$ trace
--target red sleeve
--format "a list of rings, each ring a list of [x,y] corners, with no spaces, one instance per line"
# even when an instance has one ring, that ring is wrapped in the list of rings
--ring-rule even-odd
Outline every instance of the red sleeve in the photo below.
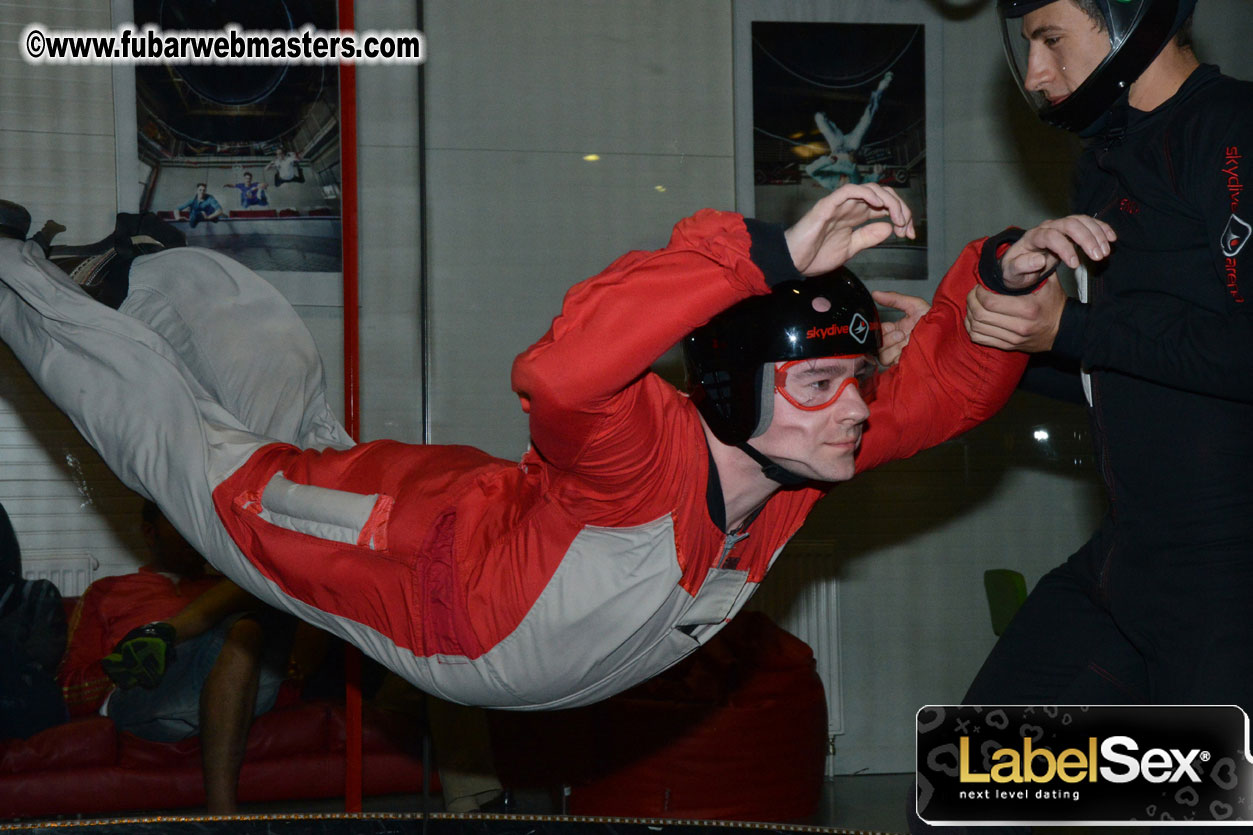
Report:
[[[916,325],[898,364],[881,375],[857,459],[859,473],[889,461],[905,458],[966,431],[995,414],[1011,396],[1026,365],[1028,355],[973,345],[965,331],[966,296],[976,283],[982,240],[969,244],[938,286],[930,312]]]
[[[108,594],[107,583],[97,582],[87,588],[73,612],[69,623],[67,649],[58,671],[58,681],[61,686],[64,699],[71,716],[95,714],[113,686],[100,665],[100,660],[112,650],[108,636],[109,626],[100,607]]]
[[[647,371],[650,365],[688,333],[740,299],[769,290],[762,272],[749,256],[753,243],[743,218],[738,214],[704,210],[678,224],[666,249],[626,254],[598,275],[574,286],[566,295],[561,311],[544,337],[517,358],[513,367],[512,384],[530,418],[530,435],[535,448],[553,465],[569,470],[582,461],[585,451],[615,410],[614,400]]]

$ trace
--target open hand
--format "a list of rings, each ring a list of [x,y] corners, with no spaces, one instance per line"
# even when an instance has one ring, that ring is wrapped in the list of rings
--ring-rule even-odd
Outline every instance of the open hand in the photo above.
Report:
[[[892,235],[911,239],[916,237],[911,211],[895,191],[876,184],[867,183],[859,185],[845,185],[820,200],[794,225],[784,233],[796,269],[806,276],[820,275],[838,268],[859,252],[882,242]],[[887,222],[872,222],[885,217]]]

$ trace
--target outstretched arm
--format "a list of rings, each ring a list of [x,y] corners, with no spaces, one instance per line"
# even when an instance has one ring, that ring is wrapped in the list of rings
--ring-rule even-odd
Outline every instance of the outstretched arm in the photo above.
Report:
[[[820,200],[794,225],[784,233],[794,267],[805,276],[821,275],[839,268],[855,255],[884,241],[892,235],[913,239],[916,235],[910,210],[893,190],[874,184],[844,186]]]
[[[1253,404],[1253,308],[1248,304],[1234,305],[1226,312],[1207,311],[1176,298],[1163,295],[1147,296],[1120,300],[1115,304],[1083,305],[1074,300],[1068,301],[1053,349],[1059,355],[1079,360],[1085,369],[1108,369],[1131,374],[1185,391]]]
[[[897,364],[881,374],[856,462],[859,473],[890,460],[904,458],[968,430],[998,412],[1011,395],[1026,364],[1027,356],[974,345],[964,332],[965,298],[977,281],[977,263],[984,241],[969,244],[938,286],[930,311],[916,324]]]

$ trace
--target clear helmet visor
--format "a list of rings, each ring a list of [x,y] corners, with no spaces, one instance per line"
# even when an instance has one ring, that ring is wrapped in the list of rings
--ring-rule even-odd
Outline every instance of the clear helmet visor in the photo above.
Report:
[[[1071,130],[1080,130],[1101,116],[1140,74],[1164,44],[1179,4],[1176,0],[1095,0],[1084,5],[1094,8],[1100,20],[1094,19],[1073,0],[999,0],[998,9],[1005,52],[1016,82],[1037,114],[1052,124]]]
[[[1125,38],[1125,31],[1118,41],[1111,30],[1104,29],[1070,0],[1055,0],[1043,3],[999,4],[1003,41],[1011,71],[1020,89],[1036,112],[1042,112],[1076,90]]]

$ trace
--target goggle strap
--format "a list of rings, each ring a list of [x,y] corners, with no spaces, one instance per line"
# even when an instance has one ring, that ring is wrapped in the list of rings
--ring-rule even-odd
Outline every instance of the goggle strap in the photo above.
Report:
[[[742,442],[737,446],[743,451],[756,463],[760,466],[764,475],[782,486],[799,486],[810,483],[810,479],[798,475],[786,469],[781,465],[766,456],[746,442]]]

